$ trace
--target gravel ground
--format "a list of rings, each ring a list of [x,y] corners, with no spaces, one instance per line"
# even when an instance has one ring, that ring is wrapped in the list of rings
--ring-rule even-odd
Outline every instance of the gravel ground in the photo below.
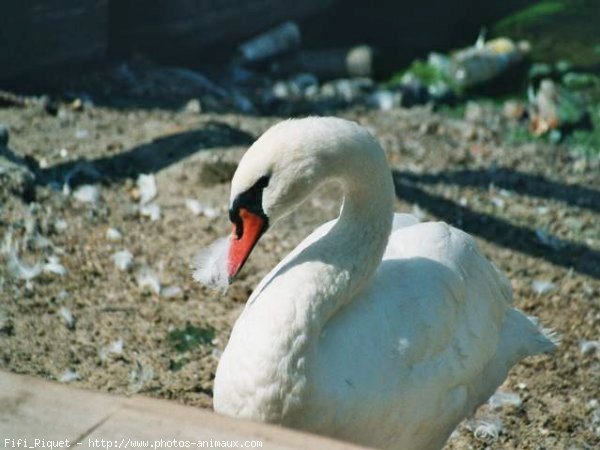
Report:
[[[247,145],[278,118],[235,115],[216,115],[158,109],[118,109],[62,104],[55,116],[34,107],[0,108],[0,122],[10,127],[9,149],[38,165],[35,201],[28,204],[9,194],[0,209],[0,237],[4,237],[0,282],[0,367],[93,389],[124,394],[140,393],[210,409],[215,367],[232,325],[253,288],[265,273],[317,225],[334,216],[339,205],[339,191],[326,188],[264,237],[238,280],[223,298],[192,281],[190,265],[196,251],[231,230],[225,213],[231,172]],[[398,191],[397,211],[412,212],[426,219],[445,220],[476,236],[486,254],[510,276],[516,305],[555,330],[563,340],[556,355],[530,358],[515,367],[500,391],[514,393],[483,407],[457,430],[446,448],[592,449],[600,446],[600,171],[598,162],[575,157],[564,147],[542,143],[509,144],[505,137],[516,125],[492,108],[482,108],[466,120],[439,115],[424,107],[383,112],[353,108],[337,113],[366,125],[381,139],[393,169]],[[160,217],[156,220],[142,214],[137,177],[143,173],[155,173],[158,196],[148,203],[160,206]],[[18,262],[42,271],[30,281],[13,277]],[[134,257],[120,271],[114,263],[114,253],[127,250]],[[203,212],[196,216],[191,209],[200,205],[185,199],[199,200]],[[66,177],[71,189],[62,189]]]

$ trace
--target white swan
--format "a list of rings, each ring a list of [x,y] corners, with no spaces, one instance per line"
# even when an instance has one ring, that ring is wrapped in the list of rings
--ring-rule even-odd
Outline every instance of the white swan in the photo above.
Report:
[[[337,118],[309,118],[279,123],[262,135],[245,154],[232,180],[230,216],[235,225],[228,254],[227,268],[230,279],[236,275],[267,226],[291,211],[320,184],[335,179],[342,184],[345,195],[339,218],[318,228],[260,282],[236,323],[219,364],[214,385],[214,407],[217,413],[285,425],[374,447],[423,450],[441,448],[456,425],[494,392],[514,364],[525,356],[552,350],[554,346],[524,314],[512,308],[509,281],[481,254],[474,240],[467,234],[442,222],[419,223],[413,216],[393,214],[394,186],[383,150],[372,135],[357,124]]]

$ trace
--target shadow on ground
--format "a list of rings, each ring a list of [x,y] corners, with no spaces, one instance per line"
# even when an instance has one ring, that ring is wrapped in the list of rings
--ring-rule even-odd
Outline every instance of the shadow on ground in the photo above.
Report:
[[[143,173],[154,173],[183,159],[197,152],[214,148],[245,146],[251,144],[255,137],[245,132],[220,122],[214,121],[208,123],[200,129],[164,136],[121,153],[92,160],[79,159],[36,171],[36,181],[41,184],[52,182],[67,183],[72,187],[93,179],[100,179],[105,183],[111,183],[127,178],[134,178]]]
[[[543,244],[536,231],[511,223],[504,219],[488,214],[474,211],[444,198],[429,193],[418,184],[448,183],[463,186],[477,186],[486,187],[493,182],[496,186],[512,190],[521,194],[559,200],[595,211],[600,211],[600,192],[577,185],[563,185],[538,176],[526,174],[506,169],[500,169],[493,173],[471,170],[434,174],[417,175],[399,171],[393,171],[394,183],[398,197],[407,202],[415,203],[440,219],[459,227],[468,233],[478,236],[503,247],[546,260],[556,265],[569,268],[600,280],[600,252],[579,243],[552,238],[555,245]]]

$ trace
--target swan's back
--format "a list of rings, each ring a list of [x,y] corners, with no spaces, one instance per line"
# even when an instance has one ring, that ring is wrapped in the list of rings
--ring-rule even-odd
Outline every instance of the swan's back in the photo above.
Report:
[[[357,442],[387,448],[417,449],[440,448],[457,424],[490,396],[505,378],[510,367],[524,356],[550,350],[554,347],[524,315],[511,307],[511,291],[509,282],[480,252],[474,240],[468,234],[442,223],[420,223],[412,216],[396,215],[393,230],[382,262],[368,287],[327,323],[308,361],[310,385],[313,389],[303,415],[297,419],[303,428]]]

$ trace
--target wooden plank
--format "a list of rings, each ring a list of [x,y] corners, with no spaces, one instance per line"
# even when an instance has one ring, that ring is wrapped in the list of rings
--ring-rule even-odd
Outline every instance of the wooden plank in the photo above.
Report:
[[[262,449],[301,449],[308,448],[338,450],[349,450],[362,448],[341,442],[265,424],[227,418],[208,411],[182,405],[173,402],[137,396],[131,397],[117,396],[84,390],[27,376],[18,375],[0,371],[0,445],[7,446],[5,439],[26,439],[29,446],[34,445],[35,439],[58,441],[68,439],[73,448],[98,448],[104,441],[104,448],[131,447],[135,444],[145,447],[151,447],[162,440],[163,445],[173,449],[173,440],[183,443],[189,443],[191,448],[197,448],[201,444],[208,448],[210,441],[238,441],[238,445],[253,444]]]

